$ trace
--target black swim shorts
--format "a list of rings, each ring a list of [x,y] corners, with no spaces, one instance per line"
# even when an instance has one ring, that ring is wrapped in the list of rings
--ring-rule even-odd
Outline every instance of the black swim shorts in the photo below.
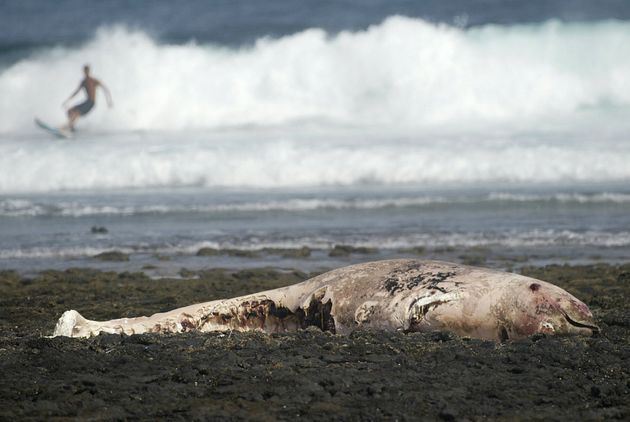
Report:
[[[95,103],[91,100],[89,99],[85,101],[84,102],[72,107],[70,111],[78,111],[80,115],[84,115],[90,111],[93,107]]]

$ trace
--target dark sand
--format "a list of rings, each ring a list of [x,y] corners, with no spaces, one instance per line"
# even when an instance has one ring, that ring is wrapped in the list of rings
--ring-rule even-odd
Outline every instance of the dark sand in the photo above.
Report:
[[[556,266],[524,269],[524,273],[559,285],[588,303],[603,331],[597,338],[556,338],[539,335],[525,341],[505,344],[458,338],[445,333],[415,334],[360,332],[345,338],[312,330],[280,335],[228,333],[118,336],[104,335],[90,339],[47,338],[63,310],[76,309],[91,320],[148,314],[198,302],[248,293],[302,281],[308,274],[264,270],[229,273],[210,271],[200,274],[200,279],[152,281],[142,274],[106,273],[88,270],[43,273],[35,279],[24,279],[11,272],[0,272],[0,420],[286,420],[423,420],[591,420],[630,419],[630,265],[581,267]]]

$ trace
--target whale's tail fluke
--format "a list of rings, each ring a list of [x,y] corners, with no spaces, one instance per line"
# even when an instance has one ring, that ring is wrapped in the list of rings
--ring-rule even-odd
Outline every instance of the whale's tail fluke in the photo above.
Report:
[[[88,321],[75,310],[68,310],[61,316],[56,325],[52,336],[54,337],[58,336],[77,337],[81,327],[85,325]]]

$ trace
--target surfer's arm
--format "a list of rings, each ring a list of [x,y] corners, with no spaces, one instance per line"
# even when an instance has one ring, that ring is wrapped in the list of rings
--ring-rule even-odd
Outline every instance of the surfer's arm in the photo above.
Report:
[[[63,106],[67,106],[66,105],[73,97],[77,95],[83,86],[83,81],[77,88],[70,96],[68,99],[63,102]]]

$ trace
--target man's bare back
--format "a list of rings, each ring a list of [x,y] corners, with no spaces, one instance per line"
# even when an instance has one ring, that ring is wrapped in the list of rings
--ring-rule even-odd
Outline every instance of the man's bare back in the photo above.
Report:
[[[113,104],[110,93],[106,86],[97,79],[90,76],[90,67],[86,64],[83,69],[85,77],[77,88],[64,103],[64,106],[77,94],[83,89],[86,93],[87,99],[83,102],[72,107],[67,111],[68,119],[67,129],[74,130],[74,123],[79,117],[88,113],[92,109],[95,104],[96,98],[96,88],[99,87],[104,90],[109,107],[113,107]]]
[[[96,90],[97,86],[102,86],[98,80],[89,76],[86,76],[81,83],[81,86],[85,89],[88,99],[95,101],[96,95]]]

